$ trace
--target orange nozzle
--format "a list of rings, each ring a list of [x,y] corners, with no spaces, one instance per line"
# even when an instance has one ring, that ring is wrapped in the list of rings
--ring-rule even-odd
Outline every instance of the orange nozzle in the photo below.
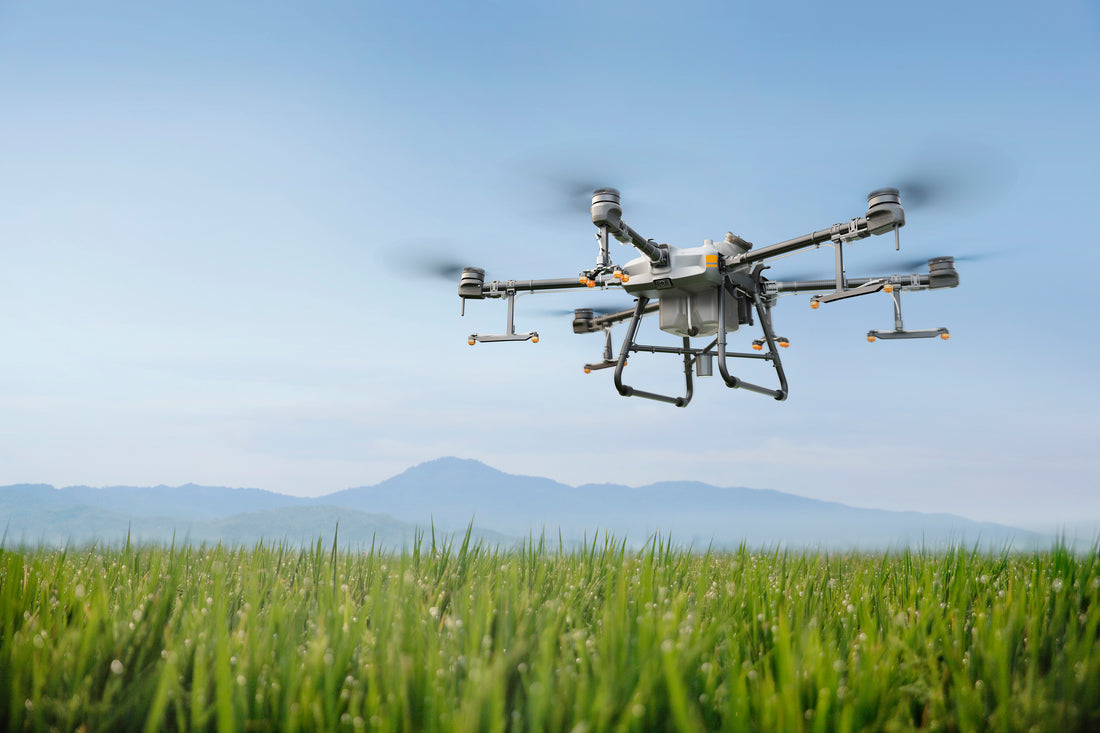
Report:
[[[812,300],[810,304],[811,309],[818,309],[820,305],[819,301],[815,300]]]

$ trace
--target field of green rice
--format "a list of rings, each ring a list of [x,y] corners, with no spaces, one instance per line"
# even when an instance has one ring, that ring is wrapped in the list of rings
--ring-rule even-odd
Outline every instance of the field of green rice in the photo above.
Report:
[[[603,537],[576,551],[533,539],[517,550],[471,546],[467,536],[443,541],[428,535],[403,552],[343,549],[334,541],[303,550],[281,545],[0,550],[0,730],[158,730],[603,731],[702,730],[759,731],[1077,731],[1100,730],[1100,550],[1077,554],[1059,546],[1041,553],[991,553],[965,549],[870,554],[787,551],[688,552],[656,539],[639,552]]]

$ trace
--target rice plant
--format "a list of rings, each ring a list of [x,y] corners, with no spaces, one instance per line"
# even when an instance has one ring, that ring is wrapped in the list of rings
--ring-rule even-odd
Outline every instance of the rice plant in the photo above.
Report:
[[[657,537],[639,551],[609,537],[592,539],[578,549],[534,537],[515,548],[486,547],[461,536],[438,538],[432,532],[400,552],[317,542],[313,547],[133,546],[0,551],[0,727],[12,730],[694,731],[1099,730],[1100,714],[1100,552],[991,553],[961,548],[872,554],[739,549],[731,552],[691,552]]]

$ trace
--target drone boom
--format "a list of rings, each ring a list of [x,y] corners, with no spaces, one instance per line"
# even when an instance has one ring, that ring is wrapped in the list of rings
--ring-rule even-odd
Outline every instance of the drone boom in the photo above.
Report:
[[[667,258],[667,252],[651,240],[645,238],[621,220],[620,193],[614,188],[602,188],[594,190],[590,212],[592,221],[601,231],[601,236],[606,240],[606,234],[612,235],[621,243],[634,245],[652,264],[660,266]]]
[[[868,196],[868,210],[864,217],[853,219],[848,222],[835,224],[831,227],[779,243],[761,248],[755,252],[745,254],[737,260],[738,264],[752,264],[832,241],[847,242],[887,232],[892,230],[896,232],[905,222],[904,210],[900,203],[900,195],[896,188],[883,188],[871,192]]]

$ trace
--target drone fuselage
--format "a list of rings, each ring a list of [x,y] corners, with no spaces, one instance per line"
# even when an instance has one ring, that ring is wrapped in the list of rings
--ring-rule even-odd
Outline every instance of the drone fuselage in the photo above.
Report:
[[[716,244],[708,240],[701,247],[681,248],[669,245],[659,245],[668,252],[664,265],[652,262],[646,257],[638,257],[626,263],[621,269],[625,275],[623,289],[630,294],[659,300],[659,330],[682,337],[707,336],[716,334],[718,330],[719,291],[725,278],[720,268],[720,258],[738,253],[733,246],[724,242]],[[725,323],[727,332],[736,330],[739,325],[737,300],[727,298]]]

